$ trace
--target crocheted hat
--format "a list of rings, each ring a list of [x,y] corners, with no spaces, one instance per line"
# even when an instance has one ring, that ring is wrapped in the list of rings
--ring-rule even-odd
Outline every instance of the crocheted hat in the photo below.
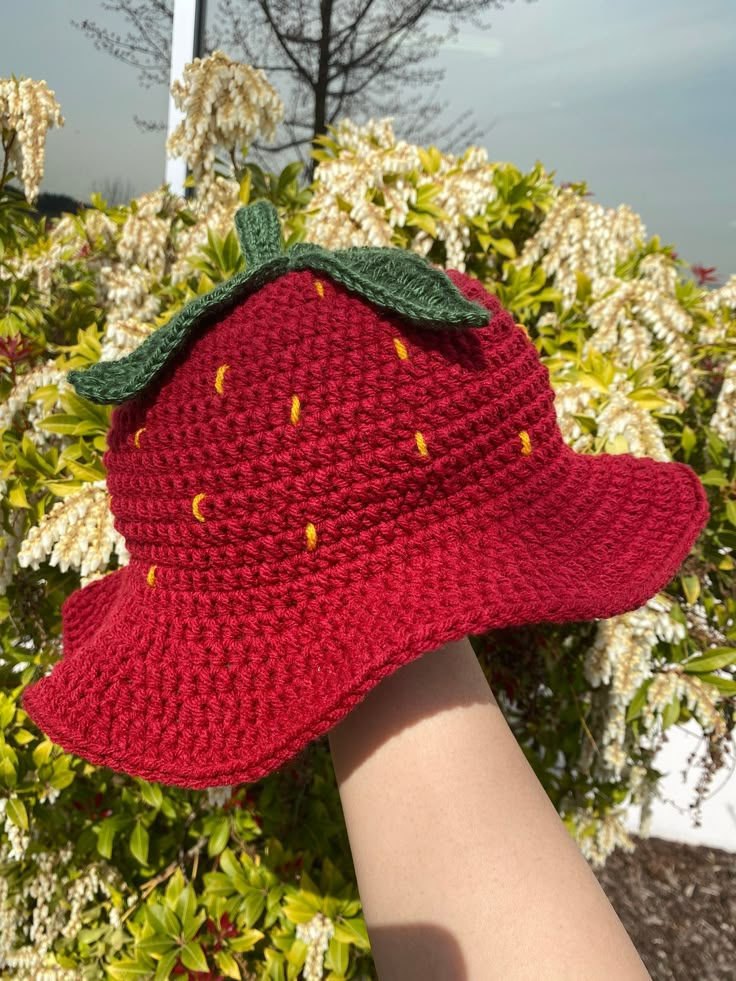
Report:
[[[192,788],[257,781],[340,721],[383,677],[430,649],[497,626],[607,618],[640,607],[674,577],[708,519],[707,497],[696,473],[685,464],[622,455],[577,455],[561,438],[548,371],[528,335],[481,284],[456,270],[445,273],[414,253],[392,248],[329,250],[303,242],[283,251],[276,211],[261,201],[235,215],[246,271],[195,300],[126,357],[68,374],[77,392],[94,402],[115,404],[104,460],[113,518],[129,549],[130,564],[70,594],[62,608],[64,654],[47,675],[25,689],[22,706],[51,740],[88,761],[151,780]]]

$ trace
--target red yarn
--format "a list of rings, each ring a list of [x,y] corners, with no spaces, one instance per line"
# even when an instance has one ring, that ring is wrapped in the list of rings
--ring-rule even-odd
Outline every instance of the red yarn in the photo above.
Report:
[[[458,272],[448,274],[468,298],[483,303],[493,315],[487,328],[434,330],[413,327],[359,299],[325,277],[304,270],[273,281],[190,341],[144,395],[114,409],[105,460],[115,526],[125,536],[131,564],[73,593],[62,606],[64,655],[48,675],[25,690],[23,707],[50,739],[87,760],[151,780],[192,788],[254,781],[274,770],[339,721],[386,675],[430,649],[472,633],[514,624],[606,618],[638,608],[672,580],[708,519],[707,498],[697,475],[685,464],[624,455],[579,455],[565,445],[557,421],[548,370],[524,332],[479,283]]]

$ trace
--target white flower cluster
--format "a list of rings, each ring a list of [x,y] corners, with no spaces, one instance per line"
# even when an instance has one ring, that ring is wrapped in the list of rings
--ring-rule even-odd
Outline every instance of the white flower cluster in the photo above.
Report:
[[[671,617],[672,602],[666,594],[658,593],[639,609],[599,622],[594,643],[586,653],[584,661],[584,675],[594,689],[602,685],[608,686],[605,717],[602,732],[597,740],[603,748],[603,763],[613,771],[613,779],[619,779],[627,762],[625,743],[627,730],[625,720],[627,708],[638,688],[652,673],[652,652],[659,642],[674,643],[684,638],[686,632],[684,626]],[[592,761],[592,747],[587,739],[582,745],[580,763],[586,769]]]
[[[466,219],[482,214],[497,194],[493,180],[495,167],[488,162],[485,150],[471,146],[462,157],[435,152],[436,167],[431,174],[424,168],[422,148],[395,138],[390,117],[359,126],[347,119],[338,124],[333,137],[339,148],[338,156],[320,162],[315,170],[316,188],[306,223],[306,240],[332,248],[369,245],[390,247],[394,228],[405,226],[410,210],[424,189],[432,189],[431,203],[444,211],[448,218],[435,218],[436,238],[445,244],[448,267],[464,270],[470,234]],[[425,255],[431,247],[435,237],[422,229],[413,240],[411,249]],[[350,204],[350,212],[345,212],[343,202]]]
[[[10,519],[11,528],[10,533],[0,529],[0,596],[4,596],[14,576],[16,559],[22,542],[22,530],[25,523],[25,517],[23,511],[17,509]]]
[[[108,320],[101,343],[100,360],[116,360],[126,356],[138,347],[149,335],[154,329],[153,325],[144,323],[134,318]]]
[[[566,443],[578,453],[590,452],[593,448],[594,436],[583,429],[574,417],[578,415],[596,417],[598,411],[596,394],[590,386],[580,382],[563,382],[554,384],[555,400],[555,410],[562,435]]]
[[[643,724],[649,729],[653,728],[657,714],[661,714],[669,703],[676,699],[684,702],[699,722],[705,732],[712,732],[719,736],[726,735],[726,723],[716,709],[722,698],[721,693],[714,687],[706,684],[695,675],[686,674],[678,669],[672,669],[658,674],[647,691],[647,700],[642,712]]]
[[[113,265],[103,265],[99,271],[98,284],[102,293],[102,301],[107,311],[109,321],[115,321],[136,319],[145,322],[154,321],[160,310],[160,300],[155,294],[156,279],[149,270],[137,265],[127,267],[120,262]]]
[[[33,433],[33,438],[36,445],[43,445],[50,435],[38,427],[40,419],[59,408],[60,404],[59,399],[48,409],[40,402],[36,404],[32,403],[32,397],[39,388],[50,386],[57,386],[60,395],[72,388],[66,380],[66,374],[57,368],[54,360],[48,360],[20,376],[6,398],[0,404],[0,431],[12,426],[15,414],[24,408]]]
[[[176,284],[185,279],[192,271],[191,261],[208,242],[208,230],[222,239],[234,228],[234,216],[241,204],[239,196],[240,188],[238,182],[218,175],[213,179],[197,187],[196,194],[189,206],[197,219],[196,224],[179,228],[176,244],[176,257],[171,268],[171,282]]]
[[[54,272],[62,265],[81,260],[92,269],[98,269],[105,261],[104,255],[114,243],[118,230],[116,223],[105,213],[94,208],[88,208],[78,215],[65,214],[53,225],[46,239],[39,240],[34,250],[22,256],[16,268],[17,275],[34,278],[44,301],[51,302]]]
[[[716,404],[716,409],[710,421],[710,425],[714,430],[726,443],[732,451],[736,451],[736,358],[726,366],[721,387]]]
[[[614,276],[618,262],[626,258],[645,238],[645,227],[640,217],[625,204],[614,210],[587,201],[568,189],[562,189],[536,235],[528,240],[521,254],[514,262],[518,268],[540,262],[548,277],[554,277],[556,288],[561,291],[563,308],[569,308],[574,304],[577,292],[577,272],[586,275],[595,286],[600,277]]]
[[[167,252],[170,236],[172,220],[176,212],[185,206],[184,200],[170,193],[164,187],[155,191],[141,195],[135,201],[135,209],[130,212],[122,228],[117,247],[118,254],[126,268],[133,266],[147,269],[156,279],[160,279],[166,271],[167,261]]]
[[[636,456],[645,456],[664,461],[670,460],[661,428],[649,411],[642,403],[629,397],[634,388],[634,383],[625,373],[617,372],[604,394],[582,382],[561,382],[554,385],[556,415],[564,440],[578,453],[594,451],[595,435],[583,430],[575,415],[586,416],[596,419],[596,435],[606,440],[607,452],[626,452]],[[679,406],[666,389],[657,393],[666,404],[659,411],[679,411]]]
[[[621,391],[609,391],[607,402],[597,415],[597,435],[607,437],[608,443],[612,443],[621,436],[627,445],[621,451],[637,456],[646,457],[662,461],[668,461],[672,458],[666,448],[661,428],[648,410]],[[629,386],[633,389],[633,384],[629,382]]]
[[[736,312],[736,273],[719,289],[710,290],[707,294],[704,303],[706,309],[715,315],[713,324],[704,323],[700,329],[699,342],[704,343],[715,343],[722,340],[725,332],[724,312],[726,317],[732,317]]]
[[[655,338],[662,344],[662,354],[670,361],[679,390],[684,398],[690,398],[695,391],[695,378],[692,366],[692,354],[690,338],[693,328],[693,319],[682,307],[676,298],[676,271],[671,260],[662,255],[651,255],[643,260],[640,268],[641,278],[636,280],[624,280],[614,277],[600,277],[593,286],[594,296],[600,297],[588,310],[589,321],[595,332],[583,347],[584,357],[592,344],[601,352],[616,351],[620,362],[636,369],[655,356],[651,338]]]
[[[196,58],[184,68],[184,79],[173,82],[171,91],[176,107],[186,115],[167,141],[167,150],[172,157],[184,157],[197,183],[212,179],[217,149],[221,148],[229,155],[248,147],[258,135],[272,141],[284,114],[284,104],[261,70],[233,61],[219,49],[203,59]]]
[[[328,917],[321,913],[317,913],[307,924],[298,924],[296,928],[296,936],[308,944],[306,959],[302,975],[305,981],[321,981],[324,973],[324,956],[334,932],[334,925]]]
[[[49,129],[54,126],[60,127],[64,125],[61,109],[55,98],[55,93],[49,89],[45,81],[35,81],[31,79],[12,79],[2,78],[0,82],[0,131],[3,135],[3,149],[9,160],[10,166],[23,185],[27,200],[32,203],[36,200],[44,171],[46,137]]]
[[[117,891],[128,891],[118,873],[105,862],[93,863],[79,875],[67,867],[74,851],[68,844],[57,854],[42,852],[34,855],[35,873],[10,897],[7,879],[0,877],[0,975],[19,981],[75,981],[79,972],[63,969],[57,963],[52,949],[59,938],[74,939],[83,925],[83,912],[101,895],[110,901],[112,897],[111,882]],[[120,914],[111,903],[110,920],[112,924],[120,921]],[[11,859],[4,844],[0,850],[0,861],[5,862]]]
[[[570,816],[573,837],[585,858],[595,867],[601,868],[610,854],[619,846],[629,853],[634,850],[635,845],[625,827],[626,812],[622,809],[609,811],[601,819],[591,809],[579,809]]]
[[[32,527],[22,545],[18,557],[19,566],[37,569],[49,554],[50,565],[59,567],[62,572],[72,568],[80,570],[84,586],[86,578],[105,571],[114,549],[121,565],[128,564],[129,556],[123,538],[114,527],[105,480],[90,483],[56,503],[37,526]]]
[[[206,793],[208,801],[211,807],[216,807],[220,808],[232,797],[232,786],[227,785],[223,786],[211,787],[206,788]]]

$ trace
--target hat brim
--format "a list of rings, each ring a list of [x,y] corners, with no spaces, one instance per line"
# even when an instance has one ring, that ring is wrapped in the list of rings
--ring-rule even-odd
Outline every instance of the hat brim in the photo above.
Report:
[[[144,569],[133,563],[71,594],[62,608],[64,655],[48,675],[26,688],[21,702],[33,721],[56,743],[92,763],[167,784],[195,788],[258,781],[338,723],[384,677],[425,652],[469,634],[517,624],[605,619],[640,607],[673,579],[709,518],[707,498],[697,474],[685,464],[624,455],[581,455],[569,450],[558,458],[554,496],[536,497],[533,480],[524,486],[524,497],[498,509],[481,487],[442,524],[431,524],[355,562],[347,572],[336,565],[333,581],[305,582],[304,595],[285,618],[259,617],[259,622],[238,613],[242,594],[222,592],[222,615],[198,616],[193,596],[190,617],[171,607],[165,588],[148,588]]]

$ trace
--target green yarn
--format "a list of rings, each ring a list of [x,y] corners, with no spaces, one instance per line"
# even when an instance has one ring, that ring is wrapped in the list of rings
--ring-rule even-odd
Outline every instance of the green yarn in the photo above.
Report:
[[[332,251],[311,243],[297,243],[284,253],[277,211],[268,201],[260,201],[236,212],[235,225],[247,269],[189,303],[164,326],[156,330],[133,352],[116,361],[100,361],[83,371],[71,370],[67,376],[77,394],[99,404],[120,404],[139,395],[155,378],[164,366],[183,345],[194,328],[213,322],[266,284],[291,271],[308,269],[325,274],[359,296],[424,328],[435,329],[478,327],[488,324],[491,315],[485,307],[468,301],[444,272],[434,268],[424,257],[398,248],[358,247]]]
[[[444,272],[431,266],[425,259],[417,254],[399,248],[360,247],[331,251],[310,243],[297,243],[289,250],[290,269],[309,269],[321,272],[372,302],[424,327],[439,329],[450,327],[485,326],[489,320],[489,312],[485,307],[468,301]]]
[[[277,257],[283,253],[279,220],[275,208],[268,202],[264,200],[244,208],[240,208],[235,216],[235,225],[242,253],[246,261],[246,267],[260,266],[269,259]]]

